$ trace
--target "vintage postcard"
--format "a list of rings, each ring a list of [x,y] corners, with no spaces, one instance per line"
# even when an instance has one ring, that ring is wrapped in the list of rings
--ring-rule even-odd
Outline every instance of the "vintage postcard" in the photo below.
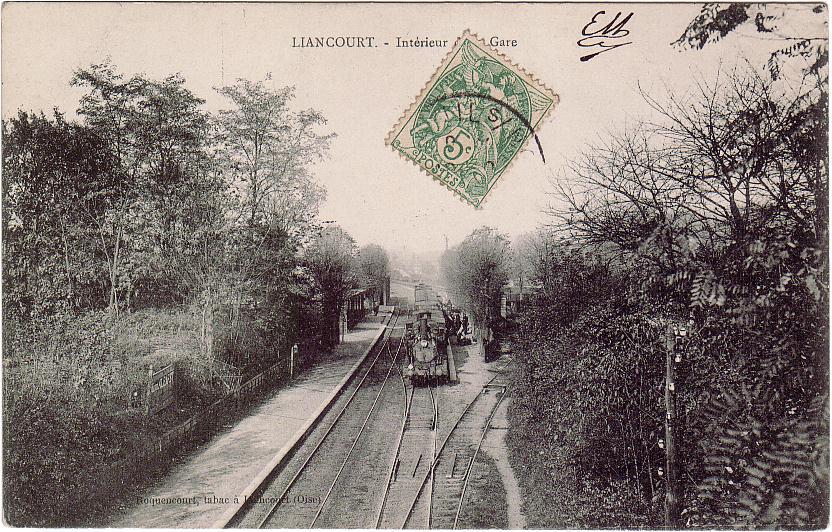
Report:
[[[6,526],[106,528],[725,529],[825,528],[829,519],[828,5],[824,3],[313,3],[11,2],[2,6],[2,508]]]

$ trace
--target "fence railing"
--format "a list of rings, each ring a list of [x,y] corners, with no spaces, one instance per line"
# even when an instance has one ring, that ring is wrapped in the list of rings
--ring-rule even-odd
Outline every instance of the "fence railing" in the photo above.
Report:
[[[156,439],[120,461],[102,466],[100,472],[101,478],[106,480],[98,483],[94,493],[87,492],[87,498],[112,495],[111,490],[116,486],[128,486],[139,471],[143,471],[163,463],[164,459],[172,455],[183,445],[193,440],[196,432],[206,433],[227,414],[256,394],[258,390],[270,384],[275,385],[294,373],[294,369],[290,372],[289,363],[298,364],[297,357],[284,356],[278,359],[276,363],[243,382],[236,390],[230,390],[222,397],[201,411],[166,432]]]

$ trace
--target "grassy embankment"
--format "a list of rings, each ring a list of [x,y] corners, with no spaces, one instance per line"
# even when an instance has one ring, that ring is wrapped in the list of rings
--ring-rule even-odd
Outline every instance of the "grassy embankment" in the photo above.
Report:
[[[460,512],[459,522],[457,528],[462,529],[508,529],[508,511],[506,499],[506,492],[498,469],[492,458],[481,451],[477,456],[476,464],[471,473],[471,477],[465,497],[465,503]]]
[[[200,320],[186,309],[172,310],[144,310],[115,318],[103,313],[94,313],[33,327],[7,322],[4,337],[4,500],[6,522],[16,526],[63,526],[86,522],[94,511],[104,511],[128,486],[114,485],[108,467],[120,462],[217,398],[219,394],[207,381],[200,353]],[[153,416],[145,416],[141,404],[130,404],[131,392],[145,386],[147,367],[152,364],[156,369],[172,363],[176,366],[177,400],[175,406]],[[141,471],[135,478],[137,484],[151,480],[153,471]],[[103,492],[109,500],[97,500]]]

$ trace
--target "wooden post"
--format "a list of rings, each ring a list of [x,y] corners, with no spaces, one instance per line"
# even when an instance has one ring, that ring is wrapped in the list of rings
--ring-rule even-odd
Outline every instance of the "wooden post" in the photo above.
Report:
[[[446,478],[451,479],[453,478],[453,476],[457,459],[457,453],[454,453],[451,465],[450,470],[447,475]]]
[[[675,380],[676,376],[675,368],[676,360],[676,332],[675,327],[669,325],[666,340],[666,375],[665,398],[666,413],[665,432],[666,470],[665,524],[667,528],[676,529],[681,528],[680,503],[680,474],[676,451],[677,442],[676,425],[677,420],[676,403],[676,396],[677,392]]]
[[[289,373],[290,380],[293,379],[294,366],[294,362],[296,354],[298,350],[298,345],[295,343],[292,347],[290,351],[290,375]]]

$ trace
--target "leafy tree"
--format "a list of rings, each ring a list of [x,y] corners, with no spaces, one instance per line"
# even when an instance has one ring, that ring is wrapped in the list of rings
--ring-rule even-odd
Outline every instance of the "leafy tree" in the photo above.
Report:
[[[698,100],[690,104],[670,95],[666,103],[647,97],[661,121],[639,124],[636,128],[609,138],[606,144],[591,146],[580,160],[572,165],[569,185],[558,185],[569,208],[552,212],[574,240],[597,245],[613,245],[650,269],[672,293],[684,304],[693,280],[698,279],[693,296],[695,305],[723,306],[731,295],[740,319],[751,319],[747,314],[765,306],[760,299],[763,290],[773,296],[776,286],[760,285],[759,278],[735,266],[754,255],[755,246],[777,245],[775,241],[792,242],[794,272],[806,276],[804,286],[818,296],[826,283],[817,251],[824,248],[828,186],[821,151],[811,153],[805,148],[812,135],[805,132],[819,123],[806,117],[800,107],[805,95],[787,95],[774,90],[771,82],[751,73],[732,73],[725,84],[701,85]],[[736,286],[728,291],[708,288],[712,274]]]
[[[502,288],[509,279],[509,270],[512,259],[508,238],[490,227],[482,227],[474,231],[458,245],[444,253],[441,259],[442,275],[451,290],[462,297],[463,306],[470,310],[476,322],[488,326],[499,316],[499,308]]]
[[[88,88],[78,111],[85,121],[104,141],[115,162],[114,181],[97,183],[94,195],[81,201],[81,206],[86,218],[96,227],[101,251],[105,257],[110,284],[109,306],[116,311],[121,303],[128,304],[137,291],[145,292],[145,299],[158,298],[177,290],[164,280],[170,257],[183,254],[193,232],[198,230],[198,225],[190,222],[185,210],[201,202],[203,209],[223,187],[212,172],[207,153],[208,131],[207,115],[199,108],[204,102],[184,87],[184,79],[176,75],[159,82],[136,76],[127,80],[108,62],[75,71],[72,85]]]
[[[93,204],[100,188],[116,187],[115,166],[104,142],[91,128],[68,123],[56,110],[52,119],[22,111],[3,125],[3,164],[4,297],[6,311],[26,319],[42,317],[58,312],[76,312],[83,309],[94,309],[103,306],[100,291],[107,278],[96,246],[97,236],[88,216],[87,206]]]
[[[140,174],[141,161],[138,156],[132,131],[132,119],[138,113],[136,108],[140,83],[137,79],[124,81],[111,64],[103,63],[75,72],[71,85],[87,87],[90,91],[82,97],[78,112],[103,140],[114,159],[114,180],[97,184],[97,194],[82,203],[82,210],[87,219],[96,227],[101,247],[100,251],[105,257],[109,280],[109,307],[117,313],[125,256],[125,230],[128,224],[131,206],[142,197]]]
[[[285,87],[279,90],[269,89],[264,82],[238,80],[237,84],[220,88],[216,91],[230,100],[234,108],[221,111],[216,119],[217,137],[221,158],[226,162],[229,177],[240,192],[245,210],[244,219],[252,226],[263,222],[279,224],[289,234],[308,228],[325,193],[314,180],[308,166],[325,155],[334,134],[319,135],[315,129],[327,123],[322,114],[314,110],[292,111],[289,105],[294,96],[294,87]]]
[[[172,270],[178,260],[201,253],[198,238],[206,224],[206,216],[210,219],[218,217],[222,205],[228,205],[221,197],[225,192],[226,186],[209,154],[209,122],[207,113],[201,110],[204,100],[196,97],[184,86],[185,80],[176,74],[161,81],[152,81],[139,77],[135,78],[140,96],[133,122],[137,154],[141,158],[145,187],[144,198],[135,206],[133,223],[141,234],[132,240],[134,278],[129,295],[146,301],[167,301],[166,293],[180,293],[183,301],[190,295],[185,286],[176,284]]]
[[[372,287],[383,288],[390,275],[390,261],[387,253],[381,246],[374,244],[370,244],[363,247],[359,250],[358,260],[361,278],[362,283]]]
[[[732,524],[771,526],[819,525],[827,522],[829,513],[828,364],[828,17],[825,5],[790,5],[740,4],[728,6],[708,4],[675,44],[698,49],[753,22],[756,31],[784,44],[772,52],[767,65],[772,80],[787,80],[803,89],[786,114],[779,152],[781,200],[771,211],[789,210],[790,216],[780,218],[769,232],[759,233],[740,257],[731,257],[724,266],[739,271],[749,283],[744,287],[734,276],[707,270],[692,281],[692,305],[706,310],[713,320],[704,339],[729,338],[717,319],[723,309],[734,323],[738,316],[747,328],[735,348],[743,374],[752,376],[739,386],[735,382],[721,387],[719,395],[710,402],[708,414],[714,421],[699,434],[714,434],[702,443],[716,442],[706,459],[707,477],[696,489],[706,503],[703,513],[722,515]],[[784,191],[794,186],[798,189],[794,197]],[[702,510],[696,507],[691,514],[695,520]],[[798,176],[796,186],[788,178]]]
[[[232,104],[231,108],[220,111],[213,121],[215,150],[214,167],[230,188],[225,221],[223,245],[212,267],[220,270],[204,270],[201,302],[203,314],[213,316],[215,308],[224,300],[230,317],[228,344],[226,358],[237,361],[246,355],[240,350],[248,337],[268,336],[275,343],[274,352],[298,335],[297,306],[308,295],[292,273],[297,260],[296,251],[312,231],[312,224],[324,195],[311,170],[311,165],[326,154],[332,135],[321,135],[315,130],[326,123],[325,117],[315,110],[293,111],[289,105],[294,95],[294,87],[270,90],[264,82],[239,81],[235,84],[216,90]]]
[[[4,415],[13,418],[4,434],[4,466],[14,487],[5,493],[14,524],[67,525],[67,508],[98,507],[102,496],[110,497],[106,466],[140,446],[171,419],[148,422],[127,404],[126,391],[143,385],[147,372],[143,333],[165,343],[176,337],[176,347],[162,356],[180,366],[181,399],[190,409],[215,396],[220,362],[233,364],[247,374],[272,363],[303,335],[337,339],[338,316],[347,292],[355,283],[354,243],[343,231],[314,235],[314,220],[323,192],[311,174],[311,165],[326,153],[331,136],[315,133],[325,122],[319,112],[288,110],[292,89],[278,93],[246,80],[221,90],[236,106],[213,117],[202,109],[204,101],[191,92],[179,74],[155,81],[143,75],[124,76],[109,61],[75,71],[71,84],[85,90],[74,123],[57,111],[51,116],[21,112],[3,123],[3,224],[4,346],[13,376],[4,380]],[[298,250],[312,237],[306,258]],[[322,269],[301,267],[305,258]],[[157,307],[148,312],[132,313],[144,307]],[[181,340],[187,353],[177,351]],[[317,327],[326,318],[327,329]]]
[[[356,259],[357,250],[354,240],[344,230],[337,226],[328,226],[309,244],[304,253],[304,264],[317,286],[320,293],[324,321],[327,325],[328,333],[325,340],[330,346],[338,343],[340,319],[344,304],[351,290],[356,287],[358,281]]]
[[[669,95],[662,99],[644,95],[656,118],[608,137],[570,166],[566,184],[558,186],[568,208],[553,210],[563,237],[605,260],[628,281],[623,288],[630,316],[641,316],[642,326],[654,332],[619,348],[622,354],[656,351],[660,336],[655,324],[682,323],[689,331],[677,361],[680,378],[677,385],[684,434],[681,453],[688,482],[687,524],[709,526],[791,526],[824,523],[829,510],[823,501],[828,488],[825,402],[828,395],[827,321],[828,309],[828,155],[826,147],[826,80],[810,68],[797,78],[806,82],[790,85],[778,80],[780,70],[767,77],[750,68],[721,74],[714,83],[699,82],[694,98]],[[697,26],[702,45],[718,32],[724,35],[744,22],[748,5],[708,6],[692,27]],[[625,317],[617,311],[603,315],[602,327],[587,344],[593,348],[614,341],[619,333],[609,327]],[[553,315],[572,324],[593,307]],[[609,389],[602,408],[608,409],[619,400]],[[566,306],[547,296],[543,305]],[[655,358],[648,360],[653,371],[662,366]],[[571,297],[584,302],[587,295],[575,292]],[[622,424],[629,422],[629,414],[621,413]],[[541,308],[540,313],[552,316],[553,310]],[[549,266],[557,273],[563,264]]]

